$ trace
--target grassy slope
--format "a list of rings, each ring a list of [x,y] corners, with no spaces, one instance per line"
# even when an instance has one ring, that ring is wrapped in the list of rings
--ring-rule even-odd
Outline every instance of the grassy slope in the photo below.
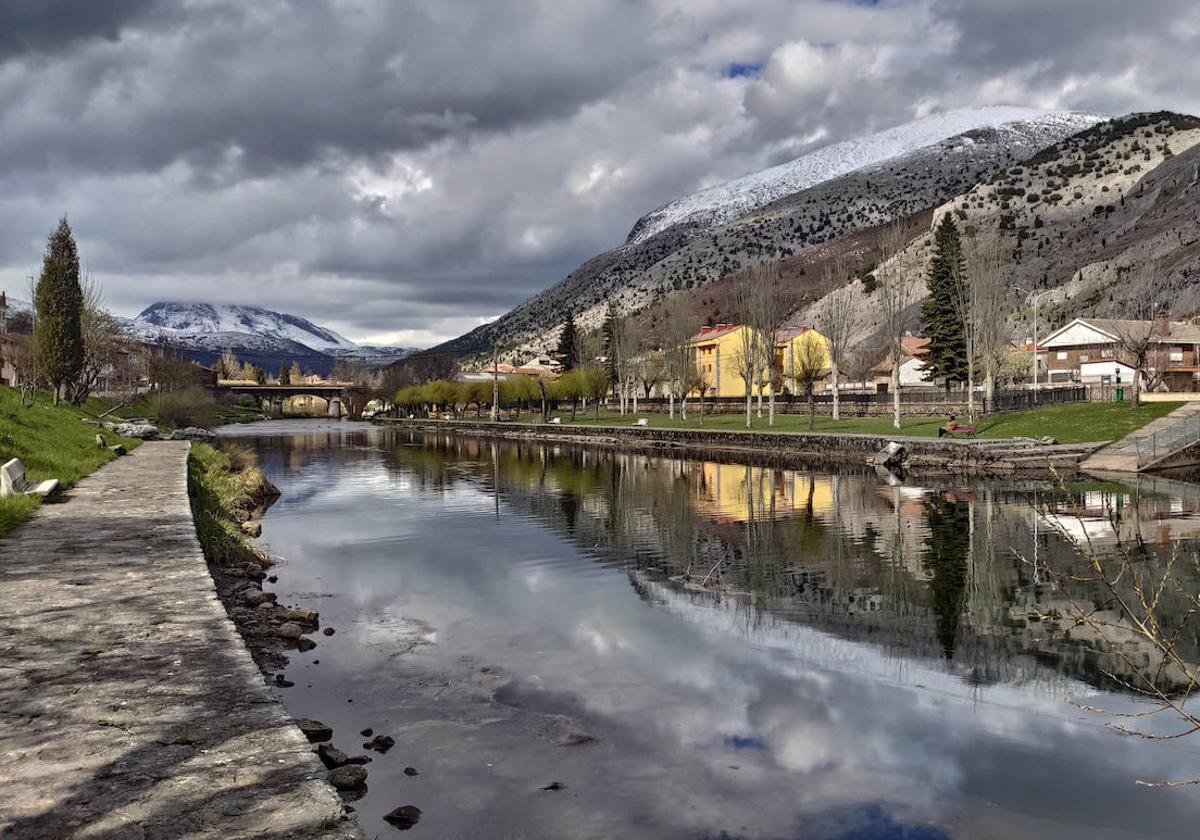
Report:
[[[40,394],[32,407],[23,408],[20,404],[18,392],[12,388],[0,387],[0,463],[16,457],[25,465],[27,479],[34,482],[49,478],[58,478],[64,490],[116,456],[107,450],[98,448],[94,439],[100,428],[83,422],[79,418],[89,416],[86,411],[64,404],[53,406],[48,396]],[[39,505],[39,498],[28,496],[0,498],[0,537],[31,516]],[[105,430],[104,434],[108,444],[121,443],[129,450],[141,442],[125,439]]]
[[[1179,407],[1180,403],[1147,403],[1134,410],[1128,403],[1083,403],[1055,406],[997,415],[981,419],[978,424],[980,437],[990,438],[1051,436],[1065,444],[1117,439]],[[658,413],[639,413],[636,417],[646,417],[653,428],[701,428],[709,430],[746,430],[743,414],[708,415],[701,426],[693,404],[687,422]],[[888,435],[894,433],[890,418],[880,417],[843,419],[835,422],[828,418],[817,417],[814,426],[815,431]],[[753,418],[753,431],[805,432],[810,429],[807,415],[779,415],[774,427],[768,427],[764,409],[764,419]],[[938,428],[946,423],[945,418],[902,418],[901,434],[919,436],[936,436]],[[599,425],[632,426],[634,416],[601,411]],[[595,425],[594,414],[590,412],[578,412],[576,424]],[[570,423],[568,410],[558,412],[566,425]],[[537,418],[536,412],[533,417],[524,416],[525,422]]]

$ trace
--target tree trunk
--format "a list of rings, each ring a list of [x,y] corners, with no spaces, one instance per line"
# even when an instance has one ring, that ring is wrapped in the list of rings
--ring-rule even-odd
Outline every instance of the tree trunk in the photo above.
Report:
[[[832,398],[832,420],[838,421],[840,417],[839,410],[839,375],[838,366],[836,360],[831,358],[831,376]]]
[[[768,425],[773,427],[775,420],[775,394],[773,382],[770,384],[769,395],[769,400]]]
[[[810,384],[807,390],[807,394],[809,417],[809,423],[808,427],[811,432],[815,427],[815,415],[814,392],[814,387]]]
[[[674,420],[675,414],[675,396],[673,388],[669,395],[669,417]]]
[[[745,422],[746,428],[751,428],[752,424],[751,414],[752,410],[752,395],[750,389],[750,383],[747,383],[747,388],[745,408]]]
[[[1145,361],[1141,360],[1135,368],[1134,379],[1132,385],[1132,406],[1137,409],[1140,405],[1140,385],[1143,371],[1145,367]]]
[[[967,391],[967,404],[968,422],[973,423],[975,418],[974,389],[974,375],[973,366],[969,366],[968,370]]]
[[[893,425],[896,430],[901,429],[901,410],[899,386],[899,359],[897,355],[893,360],[891,375],[891,385],[893,392]]]

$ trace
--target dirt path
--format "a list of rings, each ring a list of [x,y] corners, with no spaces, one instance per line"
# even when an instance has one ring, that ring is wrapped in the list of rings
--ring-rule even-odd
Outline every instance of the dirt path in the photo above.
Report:
[[[187,443],[147,443],[78,484],[65,503],[44,505],[35,518],[0,542],[0,828],[0,837],[50,838],[358,838],[311,747],[270,692],[218,599],[193,529],[186,488]]]

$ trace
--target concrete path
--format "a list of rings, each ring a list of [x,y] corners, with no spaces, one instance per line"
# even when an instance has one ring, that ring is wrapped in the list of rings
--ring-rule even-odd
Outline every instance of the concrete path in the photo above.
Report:
[[[186,490],[187,443],[147,443],[78,484],[65,503],[44,505],[35,518],[0,541],[0,837],[35,838],[358,838],[356,823],[343,821],[344,809],[308,743],[272,695],[219,601],[194,532]]]
[[[1139,472],[1137,448],[1139,441],[1176,424],[1200,412],[1200,402],[1188,402],[1163,417],[1152,421],[1092,455],[1081,464],[1081,468],[1089,472]]]

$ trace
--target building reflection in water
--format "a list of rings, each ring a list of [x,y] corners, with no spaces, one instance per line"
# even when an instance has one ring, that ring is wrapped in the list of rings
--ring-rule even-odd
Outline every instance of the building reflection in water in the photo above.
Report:
[[[644,598],[665,590],[734,615],[745,634],[786,621],[880,647],[898,663],[919,658],[975,684],[1076,679],[1112,688],[1128,674],[1128,660],[1143,661],[1151,654],[1134,632],[1122,634],[1119,651],[1065,621],[1079,610],[1100,610],[1111,597],[1099,584],[1080,582],[1065,593],[1045,570],[1086,577],[1089,567],[1077,544],[1085,541],[1107,562],[1116,562],[1119,542],[1144,541],[1147,566],[1160,567],[1177,547],[1191,552],[1200,530],[1200,488],[1183,482],[1143,481],[1129,486],[1088,482],[1063,487],[1013,480],[973,481],[968,488],[932,480],[924,484],[885,482],[868,470],[835,473],[774,468],[768,464],[725,463],[529,442],[496,442],[446,435],[382,436],[365,434],[330,450],[327,435],[285,437],[265,446],[266,456],[289,460],[312,456],[353,458],[379,452],[394,479],[447,490],[468,481],[494,495],[496,516],[524,516],[563,535],[600,562],[625,569]],[[1178,640],[1187,661],[1198,661],[1197,627],[1192,622]],[[1195,563],[1180,571],[1192,592],[1200,589]],[[1164,610],[1183,617],[1187,603],[1167,596]]]

